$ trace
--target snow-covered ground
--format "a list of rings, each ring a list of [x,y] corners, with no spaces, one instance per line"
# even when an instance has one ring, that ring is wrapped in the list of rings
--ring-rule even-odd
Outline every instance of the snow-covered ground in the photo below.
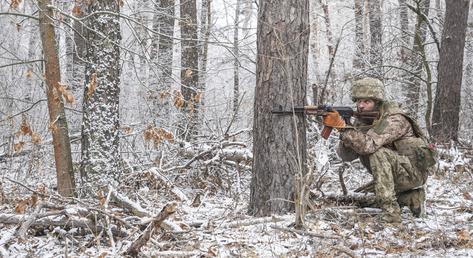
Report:
[[[146,257],[176,256],[211,257],[311,257],[344,256],[358,257],[365,256],[413,256],[464,257],[473,256],[473,190],[473,170],[472,151],[467,149],[442,150],[442,159],[436,172],[429,178],[427,186],[427,216],[423,218],[414,218],[407,209],[403,209],[403,222],[399,225],[380,224],[375,215],[380,211],[374,208],[363,208],[328,201],[316,193],[311,200],[311,205],[315,209],[308,211],[305,217],[305,229],[298,231],[291,226],[295,219],[294,214],[264,218],[254,218],[246,214],[249,192],[250,171],[242,170],[237,180],[235,170],[221,175],[220,182],[215,178],[218,174],[208,174],[200,181],[195,181],[203,173],[194,171],[192,176],[183,177],[169,176],[174,185],[187,195],[189,201],[179,203],[177,210],[168,220],[182,229],[177,231],[172,229],[158,229],[150,240],[142,249],[141,256]],[[21,223],[15,224],[0,224],[0,252],[3,257],[116,257],[122,255],[143,229],[123,229],[128,233],[128,237],[115,237],[112,245],[106,233],[82,232],[76,228],[63,228],[56,225],[39,229],[32,227],[23,241],[14,235]],[[21,177],[9,171],[3,162],[2,183],[4,198],[0,207],[0,219],[6,219],[1,214],[16,214],[21,217],[22,213],[15,210],[21,201],[31,197],[31,193],[19,184],[11,182],[7,178],[22,177],[21,183],[39,191],[38,184],[49,185],[54,175],[50,170],[42,176]],[[126,183],[120,193],[126,194],[152,214],[157,214],[166,203],[175,199],[168,188],[146,182],[138,177]],[[326,196],[342,196],[336,165],[330,165],[323,177],[316,177],[317,181],[322,181],[320,189]],[[369,175],[355,162],[344,174],[349,196],[356,196],[352,191],[370,179]],[[134,217],[111,203],[109,208],[117,217],[128,218]],[[27,208],[23,216],[34,214],[34,208]],[[79,214],[76,208],[69,208],[67,214]],[[319,162],[328,162],[328,158],[320,156]],[[134,182],[135,191],[129,182]],[[60,219],[61,214],[51,219]],[[236,184],[240,184],[240,195]],[[200,201],[194,200],[198,194]]]

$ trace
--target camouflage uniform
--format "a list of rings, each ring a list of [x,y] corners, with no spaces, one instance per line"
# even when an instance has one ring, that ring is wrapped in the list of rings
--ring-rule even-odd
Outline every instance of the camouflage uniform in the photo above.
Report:
[[[374,190],[379,207],[383,210],[383,219],[388,222],[400,222],[400,206],[408,206],[415,216],[422,216],[425,197],[423,186],[427,179],[427,173],[418,167],[415,158],[404,150],[403,145],[413,146],[418,144],[420,130],[416,123],[400,110],[396,103],[383,101],[382,88],[375,84],[373,87],[364,87],[370,89],[374,88],[375,92],[362,92],[353,90],[353,100],[360,98],[371,98],[379,101],[378,110],[380,114],[380,118],[372,123],[360,120],[356,121],[354,128],[341,130],[339,147],[337,151],[342,160],[349,161],[359,158],[363,164],[373,176]],[[380,83],[380,81],[370,78],[355,82],[354,87],[368,83]]]

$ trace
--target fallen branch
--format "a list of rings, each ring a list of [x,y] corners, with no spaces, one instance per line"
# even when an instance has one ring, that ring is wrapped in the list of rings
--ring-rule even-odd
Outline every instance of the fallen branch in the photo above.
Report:
[[[134,241],[125,253],[126,255],[130,255],[136,257],[140,251],[141,248],[148,242],[155,230],[159,228],[162,222],[176,211],[177,206],[177,202],[173,202],[166,205],[162,210],[153,220],[147,227],[140,237]]]
[[[266,223],[272,222],[276,222],[283,221],[283,219],[278,217],[262,217],[264,218],[259,218],[253,219],[243,220],[226,223],[223,224],[219,227],[224,228],[233,228],[247,226]]]
[[[296,233],[300,235],[311,236],[320,238],[333,239],[341,239],[341,237],[337,236],[333,236],[320,234],[308,231],[294,229],[282,227],[275,225],[271,225],[270,227],[274,229],[289,232]]]
[[[187,257],[192,256],[205,257],[205,256],[202,252],[198,251],[157,251],[153,252],[147,253],[147,256],[150,257]]]

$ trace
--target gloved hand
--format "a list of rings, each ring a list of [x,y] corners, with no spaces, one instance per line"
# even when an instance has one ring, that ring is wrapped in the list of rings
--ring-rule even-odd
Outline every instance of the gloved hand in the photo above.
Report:
[[[340,115],[338,112],[334,111],[332,112],[327,112],[327,114],[323,116],[323,124],[328,127],[337,128],[337,129],[344,128],[346,125],[344,120]]]

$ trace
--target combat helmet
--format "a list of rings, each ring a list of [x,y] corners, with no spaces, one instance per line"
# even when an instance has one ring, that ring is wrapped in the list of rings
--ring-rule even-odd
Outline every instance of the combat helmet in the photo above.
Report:
[[[376,100],[383,101],[385,100],[383,83],[378,79],[370,77],[365,77],[365,78],[357,80],[353,82],[352,91],[352,99],[354,103],[358,99],[367,98]]]

